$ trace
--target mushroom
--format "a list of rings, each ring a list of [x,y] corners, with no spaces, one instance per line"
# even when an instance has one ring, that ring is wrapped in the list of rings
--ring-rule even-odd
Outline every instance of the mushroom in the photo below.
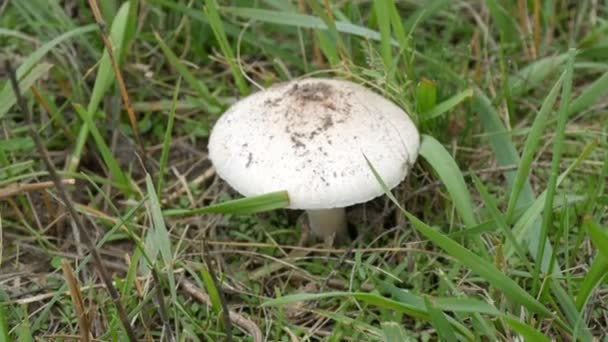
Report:
[[[404,179],[417,157],[419,145],[419,133],[407,113],[390,101],[360,85],[342,80],[309,78],[279,84],[241,99],[226,111],[215,124],[209,140],[209,155],[218,175],[236,190],[247,197],[286,189],[290,199],[290,209],[306,209],[312,234],[322,238],[328,243],[346,236],[347,224],[344,207],[370,200],[384,193],[364,158],[369,160],[391,190]]]

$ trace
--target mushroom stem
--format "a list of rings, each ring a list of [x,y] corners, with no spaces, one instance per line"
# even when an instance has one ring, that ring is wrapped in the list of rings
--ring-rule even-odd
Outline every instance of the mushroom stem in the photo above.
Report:
[[[327,243],[332,244],[333,241],[337,241],[343,239],[347,236],[347,222],[344,208],[334,208],[330,209],[307,210],[310,227],[313,234],[321,238]]]

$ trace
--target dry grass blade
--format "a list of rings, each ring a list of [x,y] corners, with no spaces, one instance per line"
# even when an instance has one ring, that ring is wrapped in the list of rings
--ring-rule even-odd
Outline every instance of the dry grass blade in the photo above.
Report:
[[[129,322],[128,317],[120,300],[120,297],[117,291],[97,249],[94,242],[89,235],[85,228],[82,220],[75,208],[72,201],[61,180],[50,158],[43,142],[37,131],[33,127],[33,118],[21,93],[15,72],[8,60],[6,60],[5,65],[18,105],[26,119],[31,137],[34,141],[42,160],[47,168],[57,190],[59,196],[65,205],[89,250],[99,273],[109,293],[116,308],[118,315],[127,335],[131,341],[137,341],[136,336]]]
[[[50,181],[41,182],[28,184],[16,183],[18,184],[12,184],[6,187],[0,188],[0,200],[20,194],[28,192],[38,191],[48,189],[54,187],[54,182]],[[75,185],[75,179],[71,178],[61,180],[62,183],[66,185]]]
[[[233,323],[241,328],[247,332],[252,336],[254,342],[260,342],[264,341],[264,337],[262,332],[258,326],[254,322],[242,315],[233,311],[228,311],[230,319]],[[205,293],[195,284],[186,279],[183,279],[180,284],[181,288],[187,293],[199,301],[211,307],[212,303],[210,297]]]
[[[77,281],[74,276],[73,271],[70,265],[64,258],[62,261],[62,270],[67,283],[69,288],[70,295],[74,304],[74,307],[78,317],[78,323],[81,329],[80,333],[81,337],[81,341],[87,342],[91,340],[90,336],[89,323],[80,292],[79,286]]]
[[[147,165],[147,154],[139,133],[138,123],[131,105],[126,86],[119,67],[113,52],[113,48],[106,32],[106,25],[100,13],[99,7],[96,0],[88,0],[90,6],[96,21],[100,29],[100,34],[109,57],[115,74],[120,91],[122,100],[128,115],[133,133],[145,165]]]

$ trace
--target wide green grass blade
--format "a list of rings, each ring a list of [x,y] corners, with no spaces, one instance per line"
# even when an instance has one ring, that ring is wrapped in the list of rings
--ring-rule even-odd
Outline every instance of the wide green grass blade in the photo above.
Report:
[[[518,166],[514,179],[508,203],[507,209],[506,220],[511,221],[519,196],[529,176],[535,153],[542,137],[542,133],[546,122],[556,102],[559,90],[563,81],[564,73],[553,87],[543,102],[541,107],[537,115],[534,120],[527,137],[524,147],[521,160]]]
[[[381,324],[383,336],[383,340],[386,342],[398,342],[407,341],[407,336],[405,332],[399,323],[393,322],[382,322]]]
[[[598,101],[605,98],[608,94],[608,72],[606,72],[591,84],[582,91],[580,93],[570,104],[568,111],[569,116],[579,113],[589,108]]]
[[[510,133],[507,131],[495,109],[486,95],[479,90],[476,90],[472,102],[472,108],[479,116],[485,134],[488,138],[489,142],[499,166],[504,166],[519,165],[520,162],[518,153],[510,138]],[[528,181],[525,181],[517,201],[516,209],[525,208],[534,200],[534,195]],[[508,190],[511,193],[516,173],[515,171],[508,171],[504,173],[507,180]]]
[[[418,121],[421,122],[420,117],[426,118],[428,112],[434,108],[435,108],[437,100],[437,87],[436,83],[429,80],[425,78],[422,78],[416,87],[416,113],[422,113],[417,116],[419,117]]]
[[[494,21],[499,29],[500,34],[502,42],[509,44],[515,43],[516,38],[519,38],[517,27],[518,26],[512,15],[496,0],[485,0],[485,3],[489,10],[491,16]]]
[[[380,33],[381,37],[380,45],[381,47],[381,54],[386,70],[390,70],[393,65],[392,45],[391,26],[391,21],[386,19],[390,17],[389,11],[390,1],[384,0],[374,0],[373,4],[374,6],[374,10]]]
[[[608,277],[608,259],[600,252],[593,260],[589,269],[580,285],[579,290],[576,296],[576,306],[579,311],[582,310],[587,302],[591,297],[593,293]]]
[[[518,71],[516,74],[509,76],[509,86],[512,96],[518,96],[537,87],[549,77],[554,72],[561,69],[563,65],[567,60],[567,54],[559,54],[561,55],[547,57],[536,61]]]
[[[507,298],[525,307],[531,311],[547,317],[554,317],[551,311],[522,288],[512,279],[503,273],[490,262],[480,257],[469,250],[443,234],[435,230],[404,209],[393,195],[389,191],[386,185],[370,162],[366,159],[371,170],[389,198],[402,212],[409,220],[415,229],[441,248],[454,258],[487,281],[493,286],[501,290]],[[565,326],[558,318],[554,318],[561,326]]]
[[[101,102],[106,95],[106,93],[116,80],[110,57],[107,51],[104,51],[100,61],[95,82],[85,116],[93,123],[93,118],[98,109]],[[129,15],[129,3],[124,3],[120,8],[112,23],[110,34],[110,41],[112,42],[113,56],[121,56]],[[84,147],[88,138],[90,125],[86,124],[81,126],[67,169],[70,172],[74,172],[79,166]]]
[[[431,323],[436,330],[441,341],[453,342],[457,342],[458,340],[455,333],[452,329],[450,325],[443,312],[436,307],[431,298],[425,296],[424,301]]]
[[[429,110],[420,114],[420,122],[425,122],[434,119],[443,115],[456,107],[473,96],[474,93],[472,89],[468,89],[454,95],[448,99],[440,103],[433,107]]]
[[[451,156],[447,151],[437,140],[432,137],[427,135],[423,135],[419,153],[431,166],[447,189],[458,212],[465,224],[470,227],[475,226],[477,223],[474,212],[474,207],[463,176],[458,166]]]
[[[506,316],[502,318],[512,329],[524,338],[524,341],[533,342],[549,342],[550,340],[543,332],[539,331],[528,325],[523,322],[517,318],[510,316]]]
[[[234,53],[226,36],[221,18],[218,10],[218,6],[215,0],[205,0],[206,5],[204,10],[208,20],[208,22],[212,29],[222,52],[228,63],[231,72],[237,87],[241,95],[246,95],[250,93],[246,82],[237,64]]]
[[[1,301],[0,302],[0,341],[10,341],[9,332],[7,313],[7,309],[6,311],[7,305],[6,306],[4,302],[3,304],[3,300]],[[5,293],[0,293],[1,296],[4,297]]]
[[[17,79],[20,80],[34,68],[42,59],[50,51],[55,47],[65,41],[75,36],[86,34],[93,31],[97,28],[97,25],[91,24],[66,32],[44,44],[26,58],[16,71]],[[10,104],[5,100],[13,94],[10,84],[7,83],[2,89],[0,93],[0,101],[3,105],[0,109],[0,119],[2,118],[14,103]],[[29,89],[29,85],[28,87],[22,87],[21,90]]]
[[[295,27],[327,30],[328,26],[321,18],[314,16],[281,11],[277,11],[253,8],[233,7],[223,7],[222,9],[225,13],[239,16],[244,18],[263,22]],[[335,21],[335,27],[338,32],[349,34],[372,40],[381,41],[382,39],[380,33],[365,27],[342,21]],[[391,40],[391,44],[397,45],[397,41]]]
[[[553,206],[554,196],[557,189],[557,184],[561,160],[561,156],[564,146],[566,124],[568,117],[567,111],[570,103],[572,88],[573,67],[576,54],[575,49],[570,49],[568,55],[568,62],[563,83],[560,109],[558,115],[558,120],[554,142],[554,146],[552,156],[552,160],[543,213],[542,226],[540,236],[540,243],[537,250],[535,260],[540,260],[542,259],[550,230],[553,225]],[[541,275],[541,264],[537,262],[533,275],[533,291],[536,292]]]
[[[200,271],[202,279],[204,285],[211,302],[213,311],[219,316],[217,317],[221,317],[222,308],[222,302],[219,291],[216,286],[212,276],[207,269],[204,268]]]
[[[148,196],[148,204],[147,209],[149,217],[151,217],[152,227],[145,239],[145,248],[146,256],[152,262],[156,261],[158,255],[160,255],[166,276],[169,282],[172,303],[177,300],[177,296],[176,283],[173,268],[175,262],[172,251],[172,245],[169,233],[166,227],[161,206],[150,175],[146,173],[146,189]],[[147,265],[151,268],[155,268],[155,265]]]
[[[518,241],[524,241],[536,236],[529,231],[537,229],[538,223],[538,219],[542,212],[546,194],[546,190],[545,189],[523,213],[515,223],[513,231]],[[598,141],[593,141],[582,150],[575,160],[559,177],[557,182],[557,186],[561,185],[564,180],[587,159],[598,146]],[[514,252],[513,248],[514,247],[507,243],[505,250],[506,257],[508,257]],[[575,199],[577,202],[585,198],[584,197],[572,196],[568,195],[568,203],[570,203],[570,199]],[[538,244],[538,240],[529,241],[528,245],[536,246]],[[548,263],[543,265],[543,268],[548,269],[549,265]],[[555,205],[554,209],[558,207]]]
[[[42,77],[48,74],[53,66],[52,64],[42,62],[42,63],[35,65],[28,74],[19,81],[19,87],[24,95],[36,81]],[[6,92],[6,85],[2,92],[0,92],[0,104],[3,104],[0,107],[0,120],[16,102],[16,98],[12,89],[11,90],[10,86]]]
[[[595,245],[599,252],[603,257],[608,259],[608,230],[602,227],[593,221],[587,219],[584,224],[585,228],[587,231],[593,244]]]
[[[280,191],[251,197],[228,201],[221,203],[197,209],[175,209],[163,211],[165,216],[187,216],[213,213],[218,214],[227,214],[244,215],[251,214],[278,209],[287,207],[289,204],[289,199],[287,191]]]

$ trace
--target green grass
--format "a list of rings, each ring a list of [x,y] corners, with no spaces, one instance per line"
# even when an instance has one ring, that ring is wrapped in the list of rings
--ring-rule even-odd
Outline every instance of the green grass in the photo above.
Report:
[[[251,341],[256,333],[271,341],[400,341],[404,340],[513,341],[517,335],[528,341],[590,341],[608,337],[608,221],[607,164],[608,150],[608,61],[607,6],[603,1],[531,1],[479,0],[460,2],[441,0],[412,1],[236,0],[103,0],[100,5],[149,157],[138,158],[138,150],[109,59],[87,1],[55,2],[32,0],[0,4],[0,58],[13,61],[19,81],[53,162],[63,177],[76,179],[77,185],[68,188],[110,270],[134,330],[140,339],[187,341],[223,340],[229,335],[226,308],[241,319],[231,319],[232,340]],[[422,133],[420,156],[405,182],[375,200],[348,208],[349,218],[363,236],[351,246],[297,246],[303,228],[299,212],[282,209],[290,203],[286,191],[243,199],[214,175],[205,145],[214,122],[236,100],[263,87],[309,74],[340,78],[367,85],[409,111]],[[125,340],[126,334],[113,304],[53,187],[3,197],[10,187],[49,180],[7,81],[0,79],[0,340],[62,339],[81,336],[79,320],[61,269],[62,258],[73,265],[92,333],[97,340]]]

